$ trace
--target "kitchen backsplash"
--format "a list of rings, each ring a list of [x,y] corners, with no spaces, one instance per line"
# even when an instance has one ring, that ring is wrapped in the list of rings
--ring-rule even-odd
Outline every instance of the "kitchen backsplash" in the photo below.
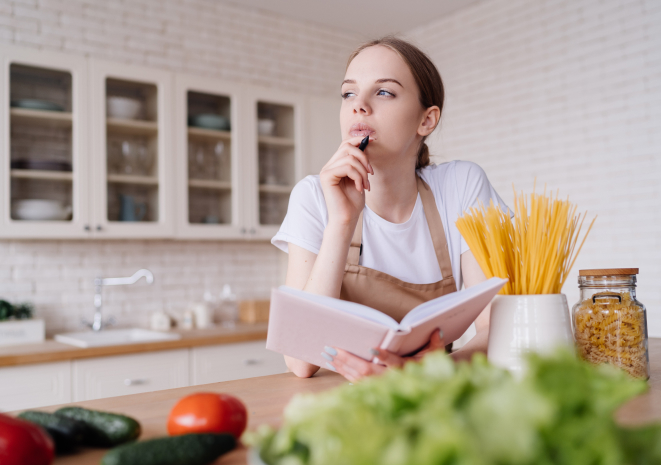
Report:
[[[202,300],[207,290],[217,298],[224,284],[230,284],[238,298],[268,298],[271,288],[284,282],[284,262],[287,256],[267,242],[186,242],[159,240],[145,241],[0,241],[0,297],[14,302],[29,301],[36,305],[37,316],[46,320],[46,327],[49,334],[61,331],[81,330],[81,318],[91,319],[93,315],[94,277],[128,277],[141,268],[146,268],[153,272],[156,281],[148,286],[143,278],[134,285],[105,287],[103,291],[103,316],[114,316],[120,326],[148,326],[151,312],[164,310],[175,316],[180,315],[190,302]]]

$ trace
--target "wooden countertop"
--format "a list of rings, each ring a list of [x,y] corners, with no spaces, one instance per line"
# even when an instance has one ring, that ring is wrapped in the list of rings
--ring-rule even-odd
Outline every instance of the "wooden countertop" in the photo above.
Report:
[[[86,348],[80,348],[50,339],[40,343],[0,347],[0,367],[53,362],[94,357],[118,355],[204,346],[266,339],[268,323],[258,323],[254,324],[238,323],[234,329],[219,327],[206,329],[183,331],[175,331],[183,336],[178,340]]]
[[[205,391],[229,393],[242,399],[249,411],[249,429],[253,429],[262,424],[266,423],[277,427],[281,421],[282,411],[294,394],[305,392],[315,393],[336,387],[347,381],[339,375],[323,369],[310,379],[301,379],[290,373],[176,389],[82,402],[74,404],[90,408],[128,414],[139,420],[143,427],[141,440],[166,435],[166,423],[169,412],[179,398],[194,392]],[[642,424],[661,420],[661,339],[650,339],[650,355],[651,369],[650,390],[626,404],[618,411],[616,417],[621,424],[630,425]],[[97,465],[106,451],[88,449],[71,456],[56,458],[55,465]],[[215,461],[215,465],[246,465],[246,449],[241,447]],[[52,406],[41,410],[53,411],[61,406]]]

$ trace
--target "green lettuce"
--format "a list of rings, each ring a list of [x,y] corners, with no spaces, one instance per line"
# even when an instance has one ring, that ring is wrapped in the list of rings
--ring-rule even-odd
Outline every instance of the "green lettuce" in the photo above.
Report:
[[[661,427],[656,425],[633,429],[620,428],[613,419],[615,409],[629,399],[645,391],[647,385],[610,366],[595,367],[577,359],[570,352],[560,352],[550,357],[530,356],[527,373],[517,380],[505,370],[492,366],[483,355],[474,356],[472,363],[455,363],[446,355],[440,352],[427,355],[421,363],[409,363],[402,369],[388,370],[383,376],[364,379],[354,385],[347,384],[320,394],[304,394],[294,397],[284,411],[283,426],[277,430],[265,425],[245,437],[246,442],[259,449],[262,458],[268,465],[354,465],[371,464],[394,465],[521,465],[534,464],[637,465],[661,463]]]

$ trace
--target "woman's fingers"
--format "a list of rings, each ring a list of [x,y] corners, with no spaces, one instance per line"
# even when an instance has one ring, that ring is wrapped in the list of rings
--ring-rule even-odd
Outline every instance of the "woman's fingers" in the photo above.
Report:
[[[390,368],[395,367],[401,368],[405,364],[407,360],[391,352],[381,349],[375,348],[371,350],[372,354],[378,358],[381,363]]]
[[[419,360],[427,354],[427,353],[446,348],[444,343],[442,330],[440,328],[435,330],[432,334],[428,343],[423,349],[413,356],[414,359]]]
[[[382,373],[386,368],[386,367],[372,363],[341,349],[336,349],[336,354],[330,356],[334,359],[328,363],[337,371],[351,381],[355,381],[364,377]]]
[[[357,148],[357,147],[362,139],[359,137],[353,138],[347,140],[342,143],[336,152],[330,159],[324,167],[325,168],[331,166],[340,159],[344,158],[345,156],[350,155],[358,159],[368,172],[374,175],[374,170],[369,162],[365,153]]]
[[[363,188],[370,188],[367,172],[362,164],[353,157],[348,156],[335,162],[335,164],[331,165],[324,169],[324,173],[332,175],[335,179],[335,183],[339,183],[342,178],[349,177],[356,183],[356,188],[361,193]]]

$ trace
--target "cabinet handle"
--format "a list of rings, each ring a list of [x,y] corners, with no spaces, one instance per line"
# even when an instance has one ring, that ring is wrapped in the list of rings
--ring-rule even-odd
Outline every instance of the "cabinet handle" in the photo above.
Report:
[[[242,227],[240,231],[241,233],[242,234],[246,234],[247,231],[245,227]]]
[[[250,234],[254,234],[253,235],[256,233],[256,229],[254,228],[250,228]]]
[[[249,366],[259,365],[263,363],[263,360],[261,359],[245,359],[244,361],[244,365]]]
[[[126,379],[125,378],[124,383],[126,386],[130,386],[143,385],[148,383],[148,379]]]
[[[84,230],[88,232],[92,230],[91,229],[90,225],[84,225]]]
[[[100,225],[97,225],[96,227],[96,231],[102,231],[103,229],[104,228]]]

